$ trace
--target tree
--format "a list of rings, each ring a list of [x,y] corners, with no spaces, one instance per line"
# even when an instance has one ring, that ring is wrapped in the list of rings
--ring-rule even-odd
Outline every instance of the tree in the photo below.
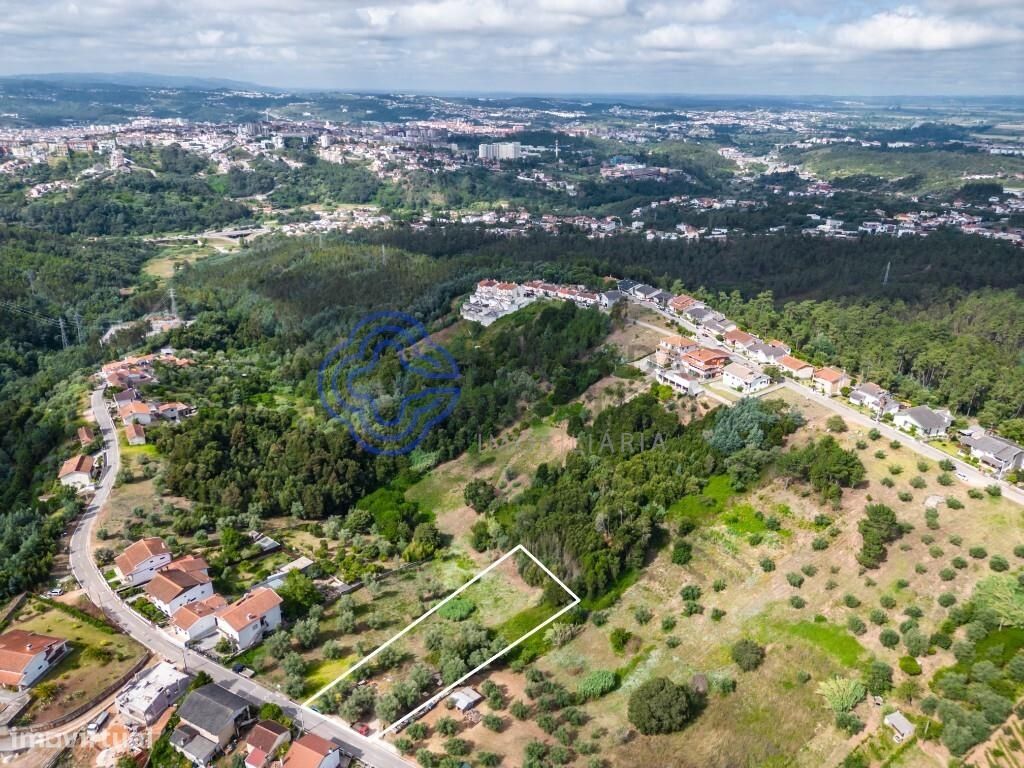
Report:
[[[291,570],[285,577],[283,584],[276,590],[283,601],[283,611],[289,618],[300,618],[306,616],[314,605],[320,604],[323,600],[323,595],[310,578],[298,570]]]
[[[731,649],[731,657],[736,664],[744,671],[752,671],[758,668],[764,660],[765,654],[764,648],[753,641],[748,639],[742,639],[733,645]]]
[[[866,568],[877,568],[887,557],[886,545],[896,540],[902,536],[903,530],[892,509],[882,504],[869,504],[866,509],[866,517],[858,523],[858,529],[862,537],[862,547],[857,556],[858,562]]]
[[[847,431],[848,427],[844,419],[838,415],[833,415],[828,418],[826,422],[826,427],[829,432],[836,433],[842,433]]]
[[[466,486],[464,490],[464,499],[467,505],[471,507],[478,513],[483,513],[488,509],[497,496],[497,489],[491,484],[481,479],[472,479]]]
[[[882,695],[888,692],[892,686],[893,671],[891,667],[883,662],[877,661],[872,661],[867,668],[865,678],[865,684],[869,692],[875,695]]]
[[[312,648],[316,643],[319,633],[319,621],[313,615],[296,622],[292,630],[292,637],[299,643],[300,647],[307,649]]]
[[[659,677],[647,681],[636,688],[630,696],[627,710],[629,721],[644,735],[671,733],[682,729],[697,714],[700,704],[699,696],[686,685],[678,685],[664,677]]]

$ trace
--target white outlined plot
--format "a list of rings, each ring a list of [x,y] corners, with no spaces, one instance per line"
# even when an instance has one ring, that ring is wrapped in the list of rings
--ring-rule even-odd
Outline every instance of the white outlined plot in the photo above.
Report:
[[[371,737],[378,740],[415,714],[428,709],[440,701],[458,686],[530,637],[543,629],[580,603],[581,599],[552,572],[549,568],[524,547],[521,543],[494,562],[373,651],[364,657],[333,681],[320,689],[300,705],[309,710],[312,704],[319,698],[353,673],[370,662],[383,650],[399,640],[435,613],[442,607],[510,558],[520,553],[527,556],[570,596],[571,602],[562,608],[553,615],[517,639],[410,712],[396,719],[393,723]]]

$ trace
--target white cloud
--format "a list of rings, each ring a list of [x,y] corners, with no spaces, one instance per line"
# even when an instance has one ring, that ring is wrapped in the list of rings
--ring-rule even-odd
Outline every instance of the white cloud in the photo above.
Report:
[[[695,26],[680,24],[675,24],[656,28],[643,34],[638,39],[638,44],[644,47],[662,50],[682,51],[705,50],[724,50],[736,48],[742,45],[744,34],[738,31],[730,30],[721,27],[706,25]]]
[[[938,15],[927,15],[912,7],[903,7],[890,11],[880,12],[864,20],[845,24],[837,28],[835,38],[836,44],[855,49],[873,51],[937,51],[975,48],[988,45],[1005,43],[1021,39],[1020,31],[991,24],[961,19],[954,20]]]

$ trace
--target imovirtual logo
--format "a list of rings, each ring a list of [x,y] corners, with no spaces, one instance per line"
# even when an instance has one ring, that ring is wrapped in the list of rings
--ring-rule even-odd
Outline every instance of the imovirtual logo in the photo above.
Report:
[[[321,400],[330,415],[346,423],[354,439],[367,450],[377,454],[391,456],[409,453],[422,443],[429,431],[452,413],[460,396],[458,364],[448,351],[429,340],[425,327],[413,317],[397,311],[383,311],[366,316],[354,328],[348,337],[327,355],[319,369],[318,388]]]

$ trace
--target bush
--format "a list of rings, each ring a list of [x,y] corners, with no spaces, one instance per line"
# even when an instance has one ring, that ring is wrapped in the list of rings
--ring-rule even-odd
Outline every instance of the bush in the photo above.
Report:
[[[806,602],[803,598],[798,595],[794,595],[789,598],[789,602],[791,606],[796,609],[801,609],[806,606]]]
[[[914,476],[909,482],[911,487],[919,490],[925,488],[927,484],[924,478],[920,476]]]
[[[725,590],[727,585],[724,579],[719,578],[714,580],[712,587],[715,592],[721,592]]]
[[[818,536],[814,539],[812,543],[812,549],[816,551],[822,551],[828,548],[829,544],[828,540],[823,537]]]
[[[899,491],[898,494],[898,498],[901,502],[908,503],[913,500],[913,496],[910,492],[906,491]]]
[[[990,558],[989,565],[992,570],[998,572],[1006,572],[1009,568],[1009,563],[1003,556],[997,555]]]
[[[882,630],[879,636],[879,640],[882,645],[887,648],[894,648],[900,643],[900,635],[892,629],[887,628]]]
[[[662,619],[661,623],[661,627],[662,631],[667,632],[671,632],[676,626],[676,621],[675,617],[671,616],[667,616]]]
[[[896,607],[896,600],[893,596],[885,594],[881,596],[879,600],[881,607],[890,610]]]
[[[760,566],[763,571],[767,573],[775,570],[775,562],[771,558],[765,557],[760,560]]]
[[[985,491],[990,497],[997,498],[1002,495],[1002,491],[1001,486],[995,484],[991,484],[985,487]]]
[[[606,670],[595,670],[588,673],[579,683],[578,692],[586,700],[599,698],[615,690],[619,684],[618,675],[614,672]]]
[[[968,552],[971,557],[977,559],[985,559],[988,555],[987,551],[984,547],[978,546],[969,548]]]
[[[940,595],[937,600],[939,605],[944,608],[949,608],[957,602],[955,595],[947,592]]]
[[[965,569],[968,565],[967,561],[963,558],[958,556],[954,558],[951,562],[954,568],[959,569]]]
[[[791,572],[787,574],[786,578],[788,582],[791,586],[795,588],[801,588],[804,582],[804,577],[800,574],[795,572]]]
[[[912,656],[907,655],[900,658],[898,664],[901,670],[908,675],[913,676],[917,676],[921,674],[922,670],[920,663]]]
[[[462,621],[468,618],[476,611],[476,604],[470,599],[461,597],[457,597],[450,600],[437,610],[437,613],[444,618],[457,622]]]
[[[764,648],[753,641],[748,639],[742,639],[733,645],[731,649],[731,659],[744,671],[752,671],[758,668],[762,663],[765,656],[765,652]]]
[[[848,427],[844,419],[838,415],[833,415],[828,418],[826,422],[826,427],[829,432],[838,433],[842,433],[847,431]]]
[[[653,618],[653,614],[651,610],[645,606],[638,606],[633,610],[634,619],[642,626],[647,624]]]
[[[697,585],[687,585],[680,589],[680,597],[685,601],[695,601],[700,599],[702,595],[702,589]]]
[[[613,650],[617,653],[622,653],[629,642],[632,638],[632,633],[622,628],[614,628],[610,634],[610,643]]]
[[[941,459],[938,464],[940,469],[945,472],[950,472],[954,471],[955,467],[954,462],[949,459]]]
[[[846,607],[853,609],[857,608],[861,605],[861,601],[855,596],[851,594],[845,594],[843,600],[843,602]]]
[[[984,492],[976,488],[971,488],[967,490],[968,497],[975,500],[979,500],[984,498]]]
[[[948,487],[953,485],[955,481],[952,475],[947,472],[943,472],[937,477],[937,481],[940,485]]]
[[[692,560],[692,545],[685,540],[680,538],[674,542],[671,559],[674,564],[681,566],[687,565]]]
[[[885,477],[881,478],[880,482],[884,487],[889,488],[893,488],[895,485],[895,483],[891,477]]]
[[[818,570],[817,567],[812,564],[806,564],[801,567],[801,571],[804,575],[808,577],[812,577],[816,575]]]
[[[870,611],[869,615],[869,619],[873,624],[881,626],[888,622],[888,614],[883,610],[879,608],[875,608]]]
[[[957,510],[963,509],[964,505],[960,500],[955,497],[949,496],[946,500],[947,507],[950,509]]]
[[[860,636],[866,633],[867,628],[863,620],[856,616],[850,616],[847,621],[847,627],[855,636]]]
[[[699,698],[688,686],[676,684],[666,678],[661,677],[649,680],[637,687],[630,696],[627,708],[628,720],[644,735],[664,734],[681,730],[695,716],[699,709]]]
[[[717,608],[713,608],[710,614],[710,619],[713,621],[719,621],[727,614],[724,610]]]

